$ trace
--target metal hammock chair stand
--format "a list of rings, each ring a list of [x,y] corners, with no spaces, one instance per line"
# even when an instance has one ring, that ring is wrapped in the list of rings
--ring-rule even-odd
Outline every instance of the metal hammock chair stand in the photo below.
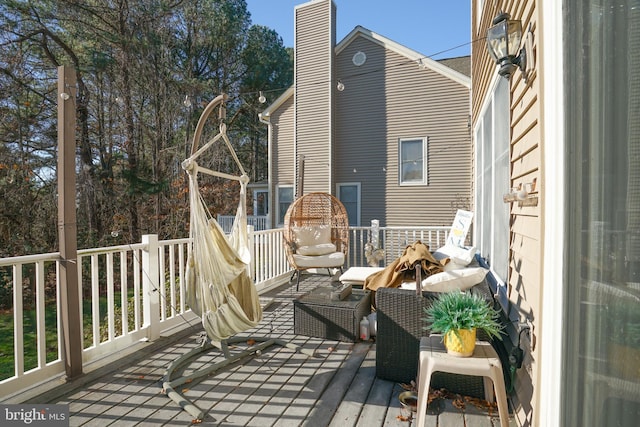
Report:
[[[231,364],[253,355],[257,355],[270,346],[276,344],[313,357],[315,353],[282,340],[268,337],[232,337],[236,334],[257,326],[262,319],[262,310],[257,292],[248,270],[251,255],[248,246],[246,209],[246,188],[249,180],[226,134],[226,126],[223,122],[226,94],[222,94],[210,102],[201,115],[194,134],[191,156],[183,162],[182,166],[189,175],[190,214],[190,246],[186,275],[186,302],[194,313],[201,316],[206,335],[202,333],[199,340],[200,345],[170,363],[163,377],[163,392],[197,420],[203,420],[206,413],[177,391],[185,384],[214,373]],[[239,181],[241,185],[240,199],[232,232],[228,238],[209,212],[199,191],[197,177],[199,171],[210,175]],[[220,140],[224,141],[241,172],[240,177],[198,166],[196,159],[206,150]],[[225,359],[187,375],[178,376],[193,358],[212,349],[220,349]],[[205,123],[212,110],[220,104],[220,132],[199,150],[198,143]],[[246,342],[247,348],[232,355],[228,345]]]
[[[304,195],[295,200],[289,207],[284,218],[284,230],[283,239],[288,262],[294,270],[290,279],[291,283],[296,276],[296,291],[298,291],[301,271],[313,269],[327,269],[331,276],[331,268],[337,268],[342,272],[344,263],[347,259],[349,244],[349,225],[347,212],[343,204],[331,194],[323,192],[313,192]]]

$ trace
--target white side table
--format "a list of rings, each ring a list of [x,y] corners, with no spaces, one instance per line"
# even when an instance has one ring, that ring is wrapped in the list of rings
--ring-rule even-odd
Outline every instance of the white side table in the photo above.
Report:
[[[423,427],[425,423],[430,380],[433,373],[437,371],[464,375],[483,376],[485,386],[485,395],[489,401],[492,397],[494,387],[496,396],[501,427],[509,427],[509,418],[505,384],[500,359],[490,343],[482,341],[477,341],[474,353],[471,357],[460,357],[449,355],[444,346],[441,335],[433,334],[431,336],[421,338],[420,345],[418,385],[417,427]]]

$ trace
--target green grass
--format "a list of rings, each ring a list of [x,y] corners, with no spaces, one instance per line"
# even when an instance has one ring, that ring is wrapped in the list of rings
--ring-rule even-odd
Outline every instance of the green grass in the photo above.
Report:
[[[12,310],[0,311],[0,381],[14,376],[14,326]],[[37,367],[37,346],[36,323],[36,313],[33,309],[24,311],[23,315],[24,335],[24,370],[27,371]],[[58,355],[57,336],[57,313],[55,301],[51,300],[46,303],[45,309],[46,361],[50,362],[56,360]],[[91,301],[83,301],[83,345],[86,349],[93,344],[92,315]],[[107,296],[101,296],[99,300],[100,328],[101,342],[106,340],[107,333],[106,328],[107,306]],[[115,310],[115,335],[122,334],[121,315],[121,299],[120,292],[116,291],[114,296]],[[130,327],[134,327],[133,299],[134,289],[128,289],[128,320]],[[167,296],[169,292],[169,283],[165,283]]]
[[[0,381],[14,375],[15,360],[14,355],[14,322],[12,309],[0,312]],[[36,310],[25,310],[23,314],[24,342],[24,372],[37,367],[38,362],[37,355]],[[55,301],[46,302],[45,310],[46,362],[56,361],[58,355],[57,330],[57,313]],[[84,342],[84,349],[92,344],[91,313],[91,302],[86,300],[83,304]],[[107,297],[101,297],[99,303],[101,325],[107,316]],[[117,303],[116,307],[119,307],[119,295],[116,295]]]
[[[0,380],[10,377],[14,374],[14,320],[12,311],[7,311],[0,314]],[[37,346],[36,323],[36,314],[35,310],[30,310],[23,313],[24,343],[24,370],[27,371],[37,366]],[[46,361],[49,362],[57,359],[57,341],[56,328],[57,316],[55,304],[48,303],[45,308],[46,352]]]

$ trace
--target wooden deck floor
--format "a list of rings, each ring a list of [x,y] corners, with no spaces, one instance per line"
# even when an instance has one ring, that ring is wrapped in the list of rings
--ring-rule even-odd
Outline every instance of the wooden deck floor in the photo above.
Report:
[[[271,346],[259,354],[244,359],[200,380],[185,384],[177,390],[207,414],[199,424],[227,426],[391,426],[411,426],[414,420],[411,413],[400,405],[398,395],[403,390],[402,385],[375,378],[375,341],[357,344],[293,335],[293,297],[330,282],[328,276],[309,276],[300,282],[300,292],[296,293],[294,287],[284,286],[270,293],[273,303],[265,309],[263,321],[259,327],[246,333],[247,337],[275,337],[316,352],[314,358],[279,345]],[[134,357],[109,366],[75,384],[66,384],[35,399],[34,403],[69,404],[70,426],[160,426],[187,426],[198,422],[162,392],[162,379],[169,364],[182,354],[198,346],[197,339],[202,327],[196,323],[188,331],[140,352]],[[427,426],[500,426],[497,416],[467,402],[463,410],[450,399],[438,399],[430,406]],[[220,351],[212,350],[195,359],[184,373],[225,359]],[[242,350],[244,343],[239,343],[232,351]],[[516,425],[512,417],[509,425]]]

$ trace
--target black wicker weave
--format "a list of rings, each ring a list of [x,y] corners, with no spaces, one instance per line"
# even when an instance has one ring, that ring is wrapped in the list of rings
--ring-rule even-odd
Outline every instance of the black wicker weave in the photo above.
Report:
[[[344,341],[356,342],[359,338],[359,325],[362,318],[371,312],[370,291],[353,290],[351,295],[340,301],[332,301],[330,297],[332,289],[320,287],[294,300],[294,334]]]
[[[376,347],[376,376],[382,379],[403,383],[409,383],[416,380],[418,367],[420,338],[430,334],[425,319],[426,315],[424,311],[439,294],[424,292],[419,296],[416,292],[394,288],[379,288],[376,292],[377,328]],[[431,387],[435,389],[444,388],[451,392],[458,393],[473,397],[484,398],[484,390],[482,378],[477,377],[436,372],[431,381]],[[472,288],[472,292],[476,292],[491,299],[487,283],[484,281]],[[478,339],[487,341],[488,337],[478,330]]]

